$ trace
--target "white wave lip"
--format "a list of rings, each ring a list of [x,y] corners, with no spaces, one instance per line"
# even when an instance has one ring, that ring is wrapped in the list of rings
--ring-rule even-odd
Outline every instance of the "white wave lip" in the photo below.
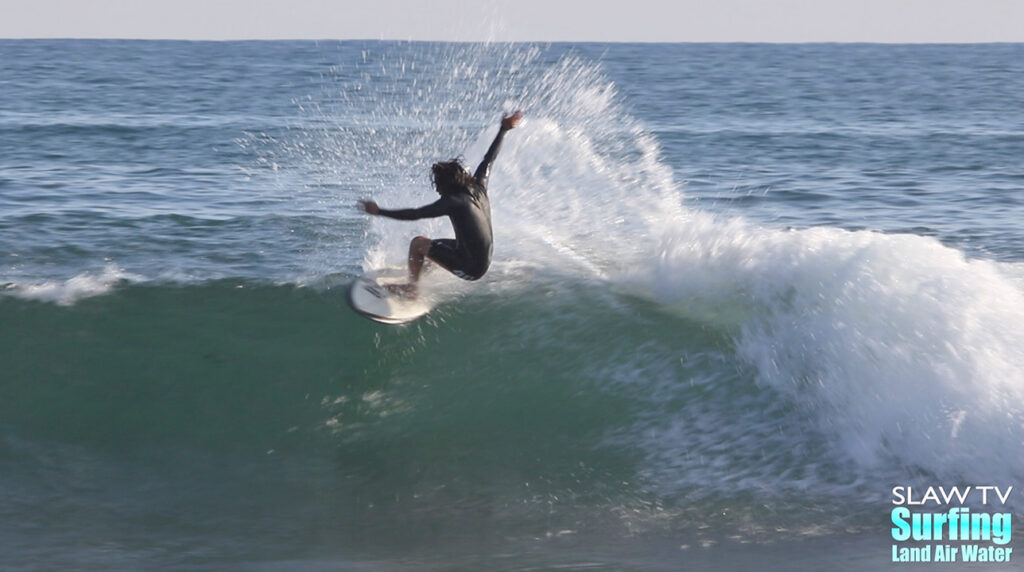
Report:
[[[125,281],[138,279],[139,277],[128,273],[121,269],[113,266],[109,266],[101,271],[80,273],[66,280],[46,280],[20,284],[16,282],[7,283],[3,294],[14,296],[19,298],[53,303],[64,306],[72,305],[80,300],[106,294]]]
[[[649,270],[655,297],[667,304],[682,304],[712,313],[719,308],[741,305],[737,350],[741,358],[756,367],[758,381],[786,394],[841,446],[842,451],[862,467],[874,468],[898,463],[945,479],[1010,483],[1024,475],[1024,399],[1024,292],[991,261],[965,259],[962,253],[931,238],[818,228],[792,232],[757,228],[738,220],[722,223],[701,215],[661,236],[658,255]]]

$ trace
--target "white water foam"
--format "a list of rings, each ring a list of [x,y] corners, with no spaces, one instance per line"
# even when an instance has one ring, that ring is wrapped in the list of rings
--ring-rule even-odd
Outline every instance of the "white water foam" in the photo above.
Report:
[[[102,270],[83,272],[65,280],[8,281],[0,293],[24,299],[48,302],[64,306],[69,306],[82,299],[106,294],[125,281],[140,281],[141,277],[127,272],[115,266],[109,265]]]
[[[1018,454],[1024,439],[1024,291],[995,262],[965,259],[963,254],[930,238],[824,228],[790,231],[759,228],[738,220],[723,222],[701,215],[682,227],[663,233],[649,262],[642,263],[649,291],[662,303],[697,308],[696,314],[715,314],[719,308],[744,306],[738,322],[737,354],[756,369],[758,382],[789,396],[802,414],[812,416],[821,432],[830,435],[840,452],[867,472],[886,468],[917,471],[945,481],[1011,484],[1024,476],[1024,457]]]

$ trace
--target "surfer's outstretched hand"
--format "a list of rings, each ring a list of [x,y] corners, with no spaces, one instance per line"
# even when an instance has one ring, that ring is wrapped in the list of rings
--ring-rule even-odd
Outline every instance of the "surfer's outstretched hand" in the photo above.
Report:
[[[360,200],[359,203],[361,208],[367,213],[371,215],[379,215],[379,208],[376,202],[371,200]]]
[[[521,120],[523,115],[521,111],[518,110],[511,114],[503,115],[501,122],[501,127],[503,130],[507,130],[515,128]]]

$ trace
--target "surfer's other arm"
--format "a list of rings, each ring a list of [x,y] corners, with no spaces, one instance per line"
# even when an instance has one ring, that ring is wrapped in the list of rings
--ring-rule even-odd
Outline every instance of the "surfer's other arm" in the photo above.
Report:
[[[366,213],[373,215],[377,215],[400,220],[417,220],[425,218],[434,218],[449,215],[450,209],[444,196],[442,198],[428,205],[419,208],[401,209],[392,210],[380,208],[375,201],[369,200],[360,201],[361,206]]]
[[[517,111],[508,115],[503,115],[501,122],[499,131],[474,174],[474,178],[480,186],[486,189],[491,167],[500,149],[502,141],[506,132],[516,127],[522,119],[522,111]]]

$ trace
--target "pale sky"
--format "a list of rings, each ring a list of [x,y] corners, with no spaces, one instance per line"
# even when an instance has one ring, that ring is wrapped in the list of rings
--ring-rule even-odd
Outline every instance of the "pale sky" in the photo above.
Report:
[[[899,43],[1024,42],[1024,0],[517,0],[0,0],[0,38],[137,38],[230,40],[235,39],[376,39],[478,41],[513,41],[810,42],[874,42]]]

